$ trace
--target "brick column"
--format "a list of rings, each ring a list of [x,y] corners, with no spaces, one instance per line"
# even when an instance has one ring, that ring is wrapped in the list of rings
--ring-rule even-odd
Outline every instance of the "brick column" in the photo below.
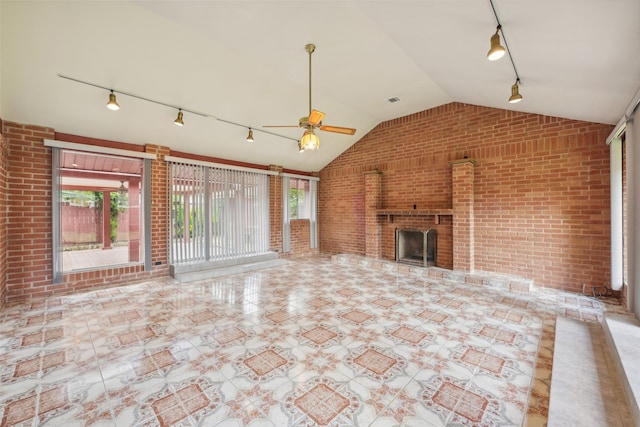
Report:
[[[453,219],[453,270],[473,272],[474,268],[474,166],[475,160],[471,159],[463,159],[452,162],[452,197]]]
[[[282,221],[282,212],[283,208],[282,203],[282,179],[281,175],[269,175],[269,189],[270,193],[269,197],[270,225],[270,250],[275,251],[282,252],[282,230],[283,226]],[[269,165],[269,170],[280,173],[284,172],[282,166],[276,165]]]
[[[376,259],[381,258],[381,246],[382,240],[381,231],[381,227],[378,221],[377,210],[382,208],[382,173],[376,170],[365,172],[365,256]]]
[[[156,154],[157,159],[151,162],[151,245],[152,271],[155,273],[168,273],[169,250],[168,245],[171,240],[170,219],[170,184],[168,180],[170,172],[169,167],[164,157],[170,155],[171,151],[168,147],[151,144],[145,144],[145,152],[152,154]]]

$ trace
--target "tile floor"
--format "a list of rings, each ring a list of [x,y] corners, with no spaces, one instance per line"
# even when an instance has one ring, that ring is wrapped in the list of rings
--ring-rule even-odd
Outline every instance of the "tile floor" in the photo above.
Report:
[[[577,295],[542,290],[531,295],[502,292],[456,281],[386,271],[322,259],[292,261],[283,267],[181,285],[169,278],[134,285],[49,299],[11,307],[0,312],[0,425],[5,426],[51,425],[56,426],[317,426],[434,426],[451,425],[476,426],[543,425],[546,420],[555,318],[558,314],[595,321],[602,317],[603,303]]]

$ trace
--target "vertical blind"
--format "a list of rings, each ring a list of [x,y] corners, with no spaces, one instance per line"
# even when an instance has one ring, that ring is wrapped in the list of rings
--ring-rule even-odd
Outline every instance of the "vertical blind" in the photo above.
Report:
[[[170,162],[171,198],[171,252],[170,256],[172,264],[230,259],[266,253],[269,249],[269,189],[268,176],[263,173]]]

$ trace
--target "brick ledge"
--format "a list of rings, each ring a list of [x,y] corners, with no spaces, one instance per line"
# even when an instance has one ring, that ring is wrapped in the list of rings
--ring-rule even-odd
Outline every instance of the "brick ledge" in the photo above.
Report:
[[[404,273],[422,277],[448,279],[452,280],[461,281],[471,286],[480,286],[487,287],[503,291],[513,292],[523,294],[533,294],[535,290],[533,280],[517,276],[490,272],[476,271],[472,273],[467,272],[450,270],[437,267],[422,267],[399,263],[394,261],[369,258],[364,256],[352,254],[339,254],[337,255],[332,255],[331,259],[333,263],[356,265],[391,272]]]

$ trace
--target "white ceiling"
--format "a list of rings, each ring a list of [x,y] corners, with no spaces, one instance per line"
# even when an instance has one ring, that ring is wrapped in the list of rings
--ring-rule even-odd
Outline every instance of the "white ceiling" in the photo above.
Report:
[[[490,63],[485,57],[496,23],[489,0],[361,1],[0,1],[0,116],[4,120],[49,126],[60,132],[139,144],[160,144],[184,152],[265,165],[274,164],[301,171],[318,171],[381,122],[454,101],[610,124],[617,123],[640,84],[640,0],[494,0],[495,6],[521,80],[522,103],[507,104],[515,75],[508,57]],[[295,140],[303,133],[299,128],[269,129],[291,140],[259,132],[264,124],[294,124],[308,112],[308,56],[303,47],[309,42],[318,46],[313,56],[313,107],[326,113],[324,124],[358,128],[354,137],[319,131],[322,146],[319,151],[298,154]],[[206,114],[209,118],[185,113],[183,129],[173,125],[177,110],[118,94],[119,112],[106,110],[107,91],[58,77],[63,75]],[[256,128],[254,144],[244,141],[248,129],[221,122],[217,118]],[[401,98],[397,103],[386,102],[391,97]]]

